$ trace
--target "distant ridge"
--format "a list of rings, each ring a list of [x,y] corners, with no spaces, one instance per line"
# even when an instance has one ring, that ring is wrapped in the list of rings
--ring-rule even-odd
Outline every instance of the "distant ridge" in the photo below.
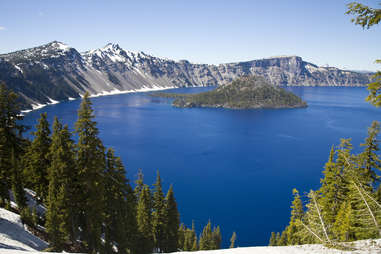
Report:
[[[218,86],[229,83],[238,77],[245,75],[261,75],[270,83],[277,86],[362,86],[370,82],[371,74],[339,69],[334,67],[321,67],[304,61],[298,56],[281,56],[249,61],[215,65],[203,64],[193,64],[186,60],[177,61],[156,57],[140,52],[133,52],[122,49],[118,44],[110,43],[101,48],[80,53],[76,49],[58,41],[54,41],[41,46],[0,55],[0,82],[4,81],[8,87],[20,95],[24,109],[34,109],[53,102],[80,98],[86,91],[93,95],[103,95],[137,91],[155,90],[176,87],[207,86]]]

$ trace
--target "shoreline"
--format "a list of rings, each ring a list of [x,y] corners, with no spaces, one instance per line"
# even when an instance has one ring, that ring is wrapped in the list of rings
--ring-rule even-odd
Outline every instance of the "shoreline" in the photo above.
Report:
[[[103,91],[99,93],[90,95],[89,98],[93,98],[97,97],[115,95],[133,93],[147,92],[165,90],[180,88],[180,87],[171,86],[169,87],[155,87],[155,86],[151,88],[145,87],[144,87],[140,89],[130,90],[125,90],[123,91],[116,89],[109,91]],[[31,104],[32,108],[33,109],[22,110],[20,111],[22,115],[24,115],[28,113],[42,108],[46,106],[57,104],[63,102],[72,101],[83,98],[83,94],[79,94],[80,98],[76,98],[68,97],[67,100],[59,101],[54,100],[48,97],[50,101],[50,103],[44,104]],[[204,86],[196,86],[199,87],[206,87]]]

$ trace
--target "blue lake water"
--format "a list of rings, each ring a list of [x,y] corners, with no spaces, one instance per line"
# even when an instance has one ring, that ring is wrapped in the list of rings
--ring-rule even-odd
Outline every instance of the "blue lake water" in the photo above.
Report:
[[[289,221],[293,187],[305,192],[318,187],[323,167],[332,145],[338,145],[341,138],[351,138],[356,148],[366,136],[368,128],[373,120],[381,120],[381,109],[376,109],[364,101],[368,91],[364,88],[303,87],[301,88],[288,88],[308,102],[309,107],[300,109],[258,110],[198,109],[181,109],[171,107],[169,99],[152,98],[143,93],[127,94],[93,98],[93,106],[100,131],[100,136],[107,147],[113,147],[124,162],[130,179],[135,180],[139,167],[143,170],[146,184],[153,184],[157,169],[160,172],[165,190],[173,183],[182,221],[189,227],[194,219],[198,232],[209,220],[221,226],[225,248],[233,231],[237,231],[237,245],[242,246],[267,245],[271,231],[281,231]],[[77,117],[76,113],[81,101],[77,100],[49,106],[27,114],[23,123],[34,125],[41,112],[47,112],[50,120],[56,115],[72,128]],[[171,90],[175,92],[198,92],[213,89],[209,88],[189,88]]]

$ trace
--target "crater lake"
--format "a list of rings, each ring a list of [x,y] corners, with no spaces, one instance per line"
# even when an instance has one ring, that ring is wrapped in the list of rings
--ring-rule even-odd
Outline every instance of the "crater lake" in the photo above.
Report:
[[[223,247],[227,247],[233,231],[237,233],[236,245],[241,246],[267,245],[271,231],[282,231],[289,221],[292,196],[292,189],[296,188],[302,193],[318,188],[324,164],[327,160],[331,146],[340,144],[340,138],[351,138],[356,151],[360,151],[359,145],[367,135],[367,129],[373,120],[380,120],[381,111],[365,102],[367,88],[328,87],[294,87],[287,89],[302,97],[308,104],[308,108],[292,109],[272,109],[238,110],[207,108],[175,108],[171,106],[171,99],[151,97],[146,93],[134,93],[92,98],[93,107],[101,137],[106,147],[112,147],[122,159],[131,183],[136,180],[138,169],[143,169],[145,184],[153,185],[158,169],[162,178],[165,192],[172,183],[182,220],[189,228],[194,220],[198,234],[209,219],[215,225],[220,225],[223,237]],[[23,123],[32,127],[27,136],[31,137],[31,133],[41,112],[47,112],[51,124],[55,115],[73,130],[77,116],[80,100],[75,100],[48,106],[29,113],[24,117]],[[186,88],[167,90],[171,92],[191,93],[209,90],[214,87]]]

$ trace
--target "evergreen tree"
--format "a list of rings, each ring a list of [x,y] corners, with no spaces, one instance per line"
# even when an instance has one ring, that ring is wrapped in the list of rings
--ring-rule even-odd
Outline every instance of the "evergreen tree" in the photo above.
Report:
[[[285,229],[280,236],[279,239],[279,241],[277,241],[277,246],[286,246],[287,244],[287,232]]]
[[[186,231],[187,230],[184,224],[182,222],[178,229],[178,243],[177,245],[180,250],[185,251],[184,248],[185,243]]]
[[[365,140],[365,142],[360,146],[364,147],[364,151],[359,155],[359,168],[358,177],[364,185],[368,185],[370,187],[367,189],[372,189],[374,184],[379,178],[376,172],[381,170],[381,160],[378,156],[378,152],[380,151],[377,136],[380,130],[380,125],[378,121],[373,121],[371,127],[368,128],[368,136]]]
[[[62,251],[66,242],[75,240],[75,233],[72,229],[76,227],[74,223],[76,208],[73,204],[76,202],[76,198],[73,192],[77,178],[77,172],[75,167],[74,152],[74,143],[67,125],[63,127],[56,117],[54,118],[52,140],[49,152],[49,156],[51,160],[50,168],[48,168],[49,176],[48,200],[47,198],[48,209],[46,216],[46,227],[50,240],[51,250]]]
[[[269,246],[275,246],[277,245],[276,236],[275,232],[271,232],[271,236],[269,242]]]
[[[292,201],[291,210],[291,215],[290,222],[287,228],[286,227],[287,235],[287,245],[294,245],[301,244],[301,238],[299,234],[298,233],[300,229],[301,225],[300,226],[299,220],[301,220],[304,214],[302,201],[301,200],[299,193],[296,189],[293,189],[294,200]]]
[[[325,214],[328,223],[332,224],[335,220],[335,218],[342,202],[345,197],[343,193],[345,190],[340,169],[334,162],[335,156],[335,151],[333,146],[331,150],[328,161],[325,165],[325,169],[323,172],[324,177],[321,181],[321,187],[318,192],[320,197],[319,201]]]
[[[198,242],[197,236],[194,232],[193,236],[193,240],[192,249],[190,250],[195,251],[201,250],[200,249]]]
[[[236,237],[236,232],[233,232],[232,237],[230,239],[230,247],[228,248],[235,248],[235,244],[237,236]]]
[[[155,248],[157,252],[163,252],[166,247],[166,236],[168,220],[168,216],[164,197],[161,184],[161,180],[159,172],[157,172],[157,177],[156,181],[154,185],[153,202],[153,211],[152,216],[154,241],[155,243]]]
[[[341,205],[341,206],[338,212],[332,229],[335,235],[339,241],[351,241],[355,239],[354,222],[354,217],[350,202],[344,201]]]
[[[141,191],[137,206],[137,224],[139,235],[139,248],[136,252],[140,254],[152,253],[154,245],[153,238],[152,223],[151,208],[152,208],[151,201],[151,195],[148,186],[144,185]]]
[[[278,245],[281,241],[281,236],[279,232],[277,232],[275,238],[275,246],[279,246]]]
[[[15,201],[20,211],[26,207],[27,205],[27,200],[25,192],[23,186],[22,175],[20,167],[15,158],[15,154],[13,148],[12,151],[12,156],[11,158],[13,171],[12,169],[12,180],[11,178],[12,186],[12,190]]]
[[[135,182],[136,186],[134,190],[134,192],[136,196],[137,199],[139,199],[141,192],[142,188],[143,190],[144,184],[144,176],[141,169],[139,169],[138,173],[138,177],[136,181]]]
[[[135,248],[134,243],[137,239],[132,238],[136,235],[135,228],[136,230],[135,198],[133,191],[125,176],[126,174],[125,170],[119,157],[115,157],[113,149],[108,149],[106,156],[105,188],[105,204],[107,208],[105,214],[104,233],[105,231],[105,253],[113,253],[113,245],[118,246],[118,253],[127,253]]]
[[[40,118],[36,126],[36,131],[32,133],[34,138],[25,155],[24,160],[24,169],[25,175],[30,185],[29,187],[33,189],[36,193],[39,199],[37,199],[41,202],[45,201],[48,195],[49,180],[48,177],[48,169],[50,166],[49,152],[49,148],[51,143],[50,131],[49,124],[47,120],[47,113],[41,113]]]
[[[354,220],[353,224],[355,237],[356,240],[372,238],[381,237],[381,228],[380,224],[381,218],[381,206],[376,200],[376,198],[372,192],[367,190],[360,182],[353,180],[350,186],[349,196],[350,202],[350,206],[353,212]]]
[[[186,228],[185,227],[184,245],[183,250],[186,251],[193,251],[198,250],[197,242],[197,238],[195,230],[194,222],[192,222],[192,229]]]
[[[303,232],[301,229],[300,233],[305,236],[303,239],[305,243],[331,243],[331,239],[327,224],[324,216],[322,212],[322,208],[318,201],[317,196],[315,192],[311,190],[308,195],[309,201],[307,205],[307,211],[303,219],[298,221],[303,225]]]
[[[179,237],[178,230],[180,222],[179,213],[177,208],[177,204],[175,199],[172,185],[171,185],[166,196],[165,200],[167,220],[166,231],[166,244],[164,251],[167,252],[173,252],[177,251],[178,247],[178,241]]]
[[[20,122],[23,118],[20,112],[20,108],[17,102],[17,95],[6,88],[5,84],[0,84],[0,201],[6,203],[10,201],[9,192],[12,186],[12,178],[19,174],[14,171],[12,163],[12,155],[15,161],[18,161],[20,157],[24,152],[25,141],[22,137],[22,133],[26,130],[25,126],[20,124]]]
[[[85,249],[89,252],[98,252],[101,248],[101,242],[102,226],[104,211],[104,185],[103,172],[105,168],[105,149],[101,141],[98,137],[98,131],[95,120],[93,121],[94,116],[88,94],[86,92],[78,111],[78,119],[75,125],[75,131],[78,135],[77,154],[78,181],[79,185],[77,189],[78,203],[79,216],[78,220],[81,230],[81,239]]]
[[[200,236],[199,243],[199,249],[202,250],[211,250],[215,248],[215,241],[212,230],[210,220],[209,220],[207,225],[204,228]]]
[[[214,227],[213,233],[212,231],[213,240],[214,246],[213,244],[213,249],[219,249],[221,248],[222,238],[220,228],[218,225],[215,229]]]

